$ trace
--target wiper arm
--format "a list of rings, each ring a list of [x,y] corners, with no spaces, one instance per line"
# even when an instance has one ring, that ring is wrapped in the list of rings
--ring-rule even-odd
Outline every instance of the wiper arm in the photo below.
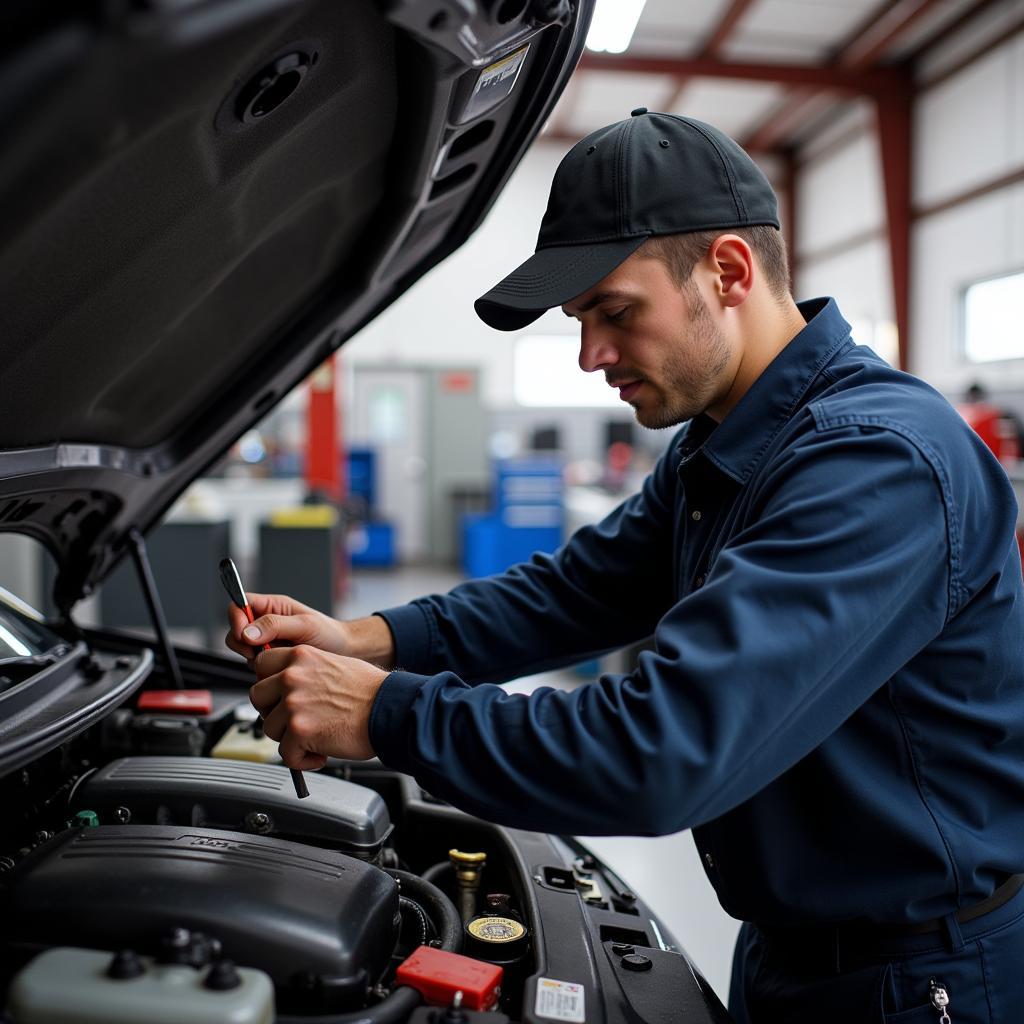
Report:
[[[19,655],[0,659],[0,669],[10,666],[23,666],[43,668],[56,663],[66,657],[71,648],[67,645],[61,644],[45,652],[29,655]]]

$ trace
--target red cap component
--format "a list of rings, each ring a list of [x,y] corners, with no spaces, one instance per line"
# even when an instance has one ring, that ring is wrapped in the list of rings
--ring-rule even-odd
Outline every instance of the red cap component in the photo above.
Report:
[[[154,690],[143,692],[138,698],[137,709],[144,711],[176,712],[186,714],[197,714],[206,715],[212,713],[212,696],[210,690]]]
[[[500,991],[503,968],[458,954],[420,945],[397,969],[395,983],[417,989],[428,1005],[449,1006],[458,990],[463,993],[462,1006],[467,1009],[488,1011],[496,1004]]]

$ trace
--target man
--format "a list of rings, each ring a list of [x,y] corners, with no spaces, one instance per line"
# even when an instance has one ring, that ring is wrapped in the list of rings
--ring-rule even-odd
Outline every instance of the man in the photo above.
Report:
[[[288,766],[316,769],[327,755],[379,758],[470,813],[522,828],[580,834],[660,834],[690,828],[725,910],[742,920],[730,1002],[737,1020],[758,1022],[939,1021],[943,989],[955,1023],[1021,1019],[1024,1014],[1024,807],[1024,592],[1013,543],[1015,501],[1004,472],[949,405],[931,389],[858,347],[831,299],[795,304],[790,296],[774,195],[760,171],[734,141],[701,122],[642,110],[578,143],[558,167],[535,255],[476,303],[481,318],[499,329],[520,329],[556,305],[581,323],[580,366],[603,375],[648,427],[683,426],[641,490],[598,525],[584,528],[554,555],[363,620],[338,623],[281,597],[254,597],[255,628],[234,611],[229,646],[247,656],[263,641],[297,644],[258,655],[252,697]],[[628,675],[607,675],[570,693],[542,690],[527,698],[487,685],[617,648],[654,634],[654,646]]]

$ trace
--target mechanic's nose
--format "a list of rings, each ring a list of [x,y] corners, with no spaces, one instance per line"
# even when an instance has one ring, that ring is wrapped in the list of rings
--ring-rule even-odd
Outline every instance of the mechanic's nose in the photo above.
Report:
[[[586,372],[591,372],[605,368],[617,362],[618,356],[615,348],[599,325],[590,325],[583,323],[581,330],[580,352],[578,361],[580,368]]]

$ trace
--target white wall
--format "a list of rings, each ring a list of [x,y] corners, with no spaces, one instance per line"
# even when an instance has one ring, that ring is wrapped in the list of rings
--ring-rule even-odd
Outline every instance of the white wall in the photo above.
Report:
[[[964,286],[982,278],[1024,269],[1024,185],[1011,186],[942,212],[928,214],[926,209],[1024,167],[1024,36],[1019,34],[948,79],[921,91],[914,107],[912,207],[926,214],[915,219],[911,228],[910,337],[910,370],[956,400],[971,381],[980,380],[1002,396],[1017,390],[1024,404],[1024,360],[980,365],[966,363],[961,355],[960,306]],[[797,296],[835,294],[844,313],[857,326],[870,321],[884,326],[894,319],[880,162],[872,110],[866,105],[856,106],[801,153],[798,177]],[[1019,17],[1019,3],[999,3],[964,36],[952,39],[923,65],[922,80],[962,60],[974,48],[999,35],[1014,16]],[[881,348],[877,340],[859,334],[857,339]]]
[[[477,318],[472,302],[533,253],[554,170],[567,148],[561,145],[539,144],[525,157],[477,233],[463,247],[419,281],[408,293],[342,348],[343,364],[405,362],[417,365],[455,365],[468,362],[481,368],[483,399],[488,408],[513,406],[512,379],[512,352],[516,335],[492,330]],[[551,311],[530,327],[530,333],[573,334],[573,325],[558,311]]]
[[[915,325],[911,369],[948,395],[958,397],[971,381],[979,380],[995,392],[1024,388],[1024,360],[973,364],[963,361],[960,331],[960,309],[962,290],[970,282],[1014,270],[1024,270],[1024,183],[982,197],[921,221],[914,234],[912,253],[915,268],[912,310]]]
[[[962,357],[960,306],[963,289],[976,280],[1024,269],[1024,185],[1017,184],[917,220],[913,234],[912,255],[914,269],[911,309],[914,324],[911,369],[949,395],[958,396],[972,380],[979,380],[995,391],[1024,390],[1024,360],[969,365]],[[964,71],[924,92],[916,106],[914,199],[919,207],[936,204],[1024,167],[1024,35],[1018,34]]]
[[[856,342],[869,345],[893,363],[897,357],[894,329],[894,308],[885,229],[885,203],[879,150],[872,107],[863,103],[852,105],[800,154],[797,181],[797,234],[794,247],[798,257],[793,291],[799,299],[828,295],[835,297],[842,312],[853,327]]]
[[[884,201],[879,152],[870,112],[859,106],[852,109],[831,134],[849,138],[838,148],[817,147],[818,153],[807,153],[798,179],[796,252],[811,254],[861,236],[866,232],[885,228]]]

